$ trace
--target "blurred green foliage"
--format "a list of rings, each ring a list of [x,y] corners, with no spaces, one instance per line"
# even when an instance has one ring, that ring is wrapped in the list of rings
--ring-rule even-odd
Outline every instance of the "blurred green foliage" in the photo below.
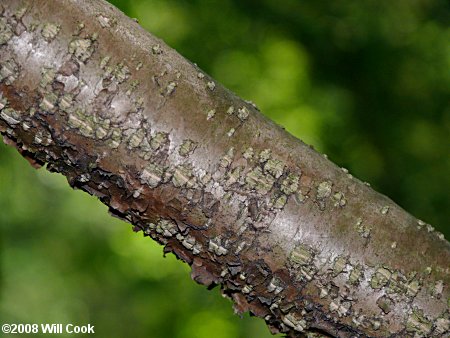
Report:
[[[354,174],[394,200],[416,216],[434,225],[449,238],[450,200],[450,94],[450,4],[446,0],[347,1],[284,0],[116,0],[112,2],[132,17],[138,18],[142,26],[160,37],[223,84],[241,96],[257,103],[262,112]],[[170,255],[163,259],[161,247],[131,231],[129,226],[108,216],[105,208],[96,199],[78,191],[71,191],[63,177],[42,170],[36,171],[12,149],[0,144],[0,248],[1,260],[0,317],[2,321],[30,323],[57,322],[92,323],[101,337],[190,337],[195,338],[262,337],[270,336],[262,321],[246,317],[240,321],[232,313],[230,302],[219,297],[217,289],[209,292],[189,279],[189,268]]]

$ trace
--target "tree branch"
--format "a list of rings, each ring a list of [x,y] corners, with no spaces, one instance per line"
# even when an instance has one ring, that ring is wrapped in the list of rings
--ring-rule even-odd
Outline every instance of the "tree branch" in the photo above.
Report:
[[[101,0],[18,1],[6,0],[0,6],[0,130],[6,142],[13,145],[36,166],[47,163],[47,169],[65,174],[71,186],[99,197],[115,215],[133,224],[134,228],[164,245],[166,250],[191,265],[193,280],[210,287],[220,284],[224,294],[233,299],[237,313],[249,311],[265,320],[273,332],[284,332],[291,336],[319,333],[337,337],[444,336],[449,329],[450,244],[430,226],[414,218],[386,197],[376,192],[264,117],[253,104],[243,101],[112,6]]]

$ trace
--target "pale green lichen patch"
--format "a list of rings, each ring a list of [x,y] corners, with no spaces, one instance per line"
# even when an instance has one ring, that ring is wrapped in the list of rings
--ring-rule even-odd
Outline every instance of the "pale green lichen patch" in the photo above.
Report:
[[[209,81],[207,84],[208,89],[212,91],[214,91],[214,90],[216,86],[216,85],[213,81]]]
[[[56,37],[60,30],[60,25],[59,25],[49,22],[44,24],[43,28],[41,33],[44,39],[48,42],[50,42]]]
[[[49,112],[53,111],[58,100],[58,96],[52,92],[48,92],[50,93],[46,93],[42,99],[39,107],[43,110]]]
[[[0,82],[5,82],[5,84],[10,85],[18,78],[20,69],[18,64],[16,63],[14,59],[8,59],[8,60],[2,63],[0,70]]]
[[[229,186],[235,183],[240,179],[242,170],[243,170],[243,167],[239,166],[235,168],[228,173],[227,178],[225,184],[227,186]]]
[[[317,199],[321,200],[326,198],[330,196],[332,191],[332,183],[329,181],[324,181],[320,183],[317,188]]]
[[[55,78],[56,72],[54,68],[48,68],[44,67],[41,71],[41,78],[40,85],[41,87],[45,87],[53,82],[54,78]]]
[[[145,136],[146,136],[146,132],[145,129],[141,128],[132,134],[128,140],[128,148],[131,149],[139,147],[143,141]]]
[[[347,263],[347,258],[343,256],[339,256],[335,258],[333,266],[333,275],[336,276],[343,272],[346,267]]]
[[[102,58],[100,62],[100,67],[101,69],[105,69],[109,62],[111,58],[110,56],[106,56]]]
[[[9,24],[8,23],[6,18],[2,17],[0,17],[0,46],[7,43],[12,37],[13,36],[13,32]]]
[[[289,258],[291,263],[295,265],[309,265],[312,261],[314,257],[314,250],[310,247],[304,244],[299,244],[301,245],[296,246],[292,251]]]
[[[274,198],[273,204],[273,208],[276,209],[282,209],[285,205],[287,201],[287,196],[285,195],[281,195],[281,196]]]
[[[244,106],[238,109],[238,113],[237,115],[240,120],[243,121],[247,120],[249,116],[249,112],[247,108]]]
[[[361,218],[358,218],[358,219],[355,226],[356,230],[359,234],[362,237],[366,239],[369,238],[371,232],[371,228],[363,222]]]
[[[388,314],[391,310],[394,304],[393,300],[385,295],[380,297],[379,297],[376,302],[379,308],[386,314]]]
[[[229,166],[232,162],[235,154],[235,150],[234,147],[230,147],[232,148],[229,148],[226,154],[221,158],[219,163],[221,167],[225,168]]]
[[[289,173],[287,177],[281,182],[281,185],[280,190],[287,195],[289,195],[297,191],[299,182],[299,177],[291,173]]]
[[[169,138],[167,133],[163,132],[158,132],[151,138],[150,145],[152,150],[156,151],[163,147],[165,145],[169,143]]]
[[[231,128],[227,133],[228,138],[229,137],[232,137],[233,136],[235,132],[235,128]]]
[[[278,178],[283,174],[284,167],[284,163],[281,161],[274,159],[268,159],[264,166],[264,170],[265,172],[270,174],[275,178],[277,179]]]
[[[208,111],[207,114],[207,120],[211,120],[215,115],[216,113],[215,109],[212,109]]]
[[[85,39],[76,39],[72,40],[69,44],[68,50],[70,54],[74,55],[74,57],[83,62],[87,61],[92,55],[94,51],[94,47],[93,42],[91,39],[83,38]]]
[[[148,185],[152,188],[154,188],[158,186],[161,182],[163,178],[164,172],[164,168],[156,164],[150,163],[144,168],[144,169],[141,174],[140,177],[142,183],[146,183]]]
[[[343,193],[341,192],[336,192],[333,196],[334,207],[338,207],[343,208],[347,203],[347,201]]]
[[[229,115],[233,115],[235,110],[234,106],[230,106],[227,110],[226,114],[227,113]]]
[[[351,270],[349,275],[348,280],[351,285],[358,285],[363,275],[362,267],[358,265],[354,266],[352,266],[352,270]]]
[[[254,155],[254,151],[252,147],[248,147],[248,149],[247,147],[243,154],[243,157],[248,160],[252,159]]]
[[[179,154],[184,157],[188,156],[189,155],[196,149],[197,145],[197,143],[189,139],[187,139],[183,141],[179,148]]]
[[[113,149],[117,149],[120,145],[122,141],[122,133],[121,129],[117,128],[112,128],[111,134],[106,142],[107,146],[108,146]]]
[[[264,163],[270,159],[271,157],[271,150],[267,148],[260,152],[259,157],[259,161],[260,163]]]
[[[185,187],[183,186],[191,187],[195,184],[194,179],[195,179],[193,175],[192,170],[189,166],[185,165],[179,165],[181,166],[177,166],[173,174],[172,181],[173,185],[176,187]]]
[[[86,137],[92,137],[95,135],[94,130],[95,126],[94,125],[93,117],[84,110],[79,108],[75,110],[76,111],[69,115],[68,122],[69,127],[79,130],[80,134]]]
[[[58,104],[61,110],[67,113],[72,106],[73,100],[73,94],[68,93],[64,93],[59,99],[59,103]]]
[[[245,181],[250,188],[261,194],[265,194],[270,191],[273,186],[275,179],[270,175],[265,175],[262,171],[260,167],[256,167],[246,175]]]
[[[432,324],[424,315],[422,310],[418,309],[414,309],[408,318],[406,323],[406,327],[407,331],[414,332],[416,332],[419,336],[423,336],[427,335],[431,332],[432,328]]]
[[[129,78],[130,74],[129,67],[122,62],[118,64],[117,64],[113,72],[114,77],[119,84],[123,82]]]
[[[370,283],[370,286],[374,289],[379,289],[386,285],[390,279],[392,274],[388,269],[384,267],[379,267],[376,271],[372,276]]]

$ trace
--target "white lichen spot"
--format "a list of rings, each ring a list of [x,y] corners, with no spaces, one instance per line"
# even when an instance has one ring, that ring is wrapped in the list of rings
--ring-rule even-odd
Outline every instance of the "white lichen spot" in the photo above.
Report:
[[[383,206],[380,211],[381,211],[381,214],[386,215],[389,211],[390,207],[388,206]]]
[[[394,249],[397,247],[397,242],[395,241],[391,243],[391,248]]]
[[[42,30],[42,35],[47,42],[49,42],[53,40],[56,37],[60,30],[60,25],[57,25],[53,23],[45,23]]]
[[[342,172],[345,172],[343,173],[348,174],[349,171],[347,171],[349,170],[343,167],[341,168]]]
[[[5,108],[1,110],[0,115],[1,119],[3,119],[8,125],[12,127],[21,122],[21,117],[20,112],[15,110],[11,108]]]
[[[211,120],[215,115],[216,114],[216,110],[214,109],[212,109],[208,111],[207,114],[207,120]]]
[[[278,294],[284,290],[284,288],[280,279],[276,277],[273,277],[268,286],[267,289],[269,292],[273,292],[274,294]]]
[[[213,81],[209,81],[207,84],[208,89],[212,91],[215,89],[216,85]]]
[[[435,230],[435,229],[432,225],[428,224],[427,223],[426,228],[428,233],[434,232]]]
[[[159,55],[162,54],[162,49],[160,45],[159,44],[155,44],[157,45],[152,46],[151,51],[152,49],[152,53],[155,55]]]
[[[177,83],[172,81],[173,82],[169,82],[166,88],[166,90],[165,95],[168,96],[172,94],[175,90],[177,86]]]
[[[249,294],[253,289],[254,288],[250,285],[247,285],[246,283],[242,289],[242,293],[247,294]]]
[[[233,115],[235,110],[234,106],[230,106],[227,110],[226,114],[227,113],[229,115]]]
[[[233,136],[235,132],[235,128],[231,128],[228,132],[227,135],[228,137],[232,137]]]
[[[321,200],[326,198],[330,196],[332,191],[332,183],[329,181],[324,181],[320,183],[317,188],[317,199],[319,199]]]
[[[299,332],[303,332],[306,329],[307,325],[306,321],[304,319],[300,318],[297,317],[297,314],[293,313],[288,313],[287,315],[282,318],[283,323],[290,327]]]
[[[108,17],[101,14],[99,14],[98,16],[97,14],[97,19],[99,22],[102,28],[107,28],[111,27],[111,19]]]
[[[244,106],[239,109],[238,110],[238,118],[242,121],[243,121],[247,120],[249,116],[249,112],[247,108]]]
[[[94,47],[91,39],[85,39],[77,39],[70,41],[68,49],[70,54],[72,54],[79,60],[83,62],[87,61],[92,55],[94,51]]]
[[[222,241],[220,237],[215,237],[217,238],[214,238],[209,241],[209,245],[208,249],[210,252],[214,252],[214,253],[219,256],[228,254],[228,250],[223,246]]]
[[[35,135],[34,138],[33,143],[41,145],[46,146],[50,145],[53,141],[51,135],[48,131],[44,130],[38,130]]]
[[[197,76],[199,79],[203,79],[205,76],[203,73],[199,72],[198,72]]]

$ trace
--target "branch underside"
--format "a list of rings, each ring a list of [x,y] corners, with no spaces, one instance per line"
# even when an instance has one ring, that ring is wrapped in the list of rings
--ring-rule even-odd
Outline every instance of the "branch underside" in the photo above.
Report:
[[[0,4],[0,130],[6,142],[14,145],[35,166],[47,164],[47,170],[63,173],[71,185],[96,196],[110,208],[111,213],[133,224],[135,231],[141,231],[165,246],[165,252],[171,252],[191,266],[193,280],[210,287],[221,284],[222,292],[233,300],[238,314],[247,311],[265,320],[273,332],[284,332],[290,336],[377,337],[445,336],[449,329],[450,244],[428,224],[414,218],[386,197],[379,194],[261,115],[253,104],[240,99],[105,1],[65,0],[44,2],[8,0]]]

